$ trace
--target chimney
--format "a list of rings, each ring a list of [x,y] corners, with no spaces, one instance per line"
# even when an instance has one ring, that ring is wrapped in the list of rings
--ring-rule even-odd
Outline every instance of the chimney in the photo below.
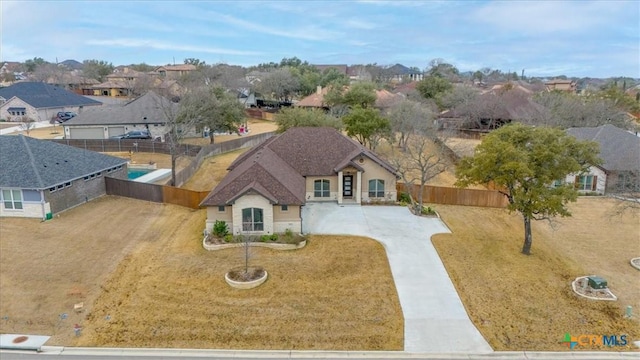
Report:
[[[316,94],[321,95],[322,91],[322,86],[318,85],[316,90]]]

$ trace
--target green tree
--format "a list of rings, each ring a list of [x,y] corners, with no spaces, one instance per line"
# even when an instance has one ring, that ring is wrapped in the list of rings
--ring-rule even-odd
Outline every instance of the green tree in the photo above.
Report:
[[[309,109],[294,107],[282,109],[276,116],[276,123],[278,124],[278,128],[277,132],[283,132],[292,127],[332,127],[338,130],[342,130],[343,125],[340,119],[332,116],[319,109]]]
[[[552,186],[555,180],[564,180],[568,174],[586,172],[591,165],[599,165],[601,161],[598,156],[598,143],[579,141],[559,129],[543,127],[531,127],[517,123],[501,127],[487,135],[476,149],[474,156],[462,158],[457,167],[457,186],[464,187],[473,184],[484,184],[492,182],[509,201],[508,211],[517,211],[522,215],[524,223],[524,241],[522,253],[529,256],[532,243],[531,220],[549,220],[558,215],[562,217],[571,215],[566,204],[577,200],[577,193],[572,184]]]
[[[34,57],[33,59],[26,60],[24,64],[27,71],[28,72],[33,72],[38,67],[44,65],[48,63],[42,58],[38,57]]]
[[[206,62],[196,58],[188,58],[184,59],[184,64],[191,65],[193,65],[197,67],[201,67],[206,66]]]
[[[239,126],[244,122],[245,118],[244,107],[235,97],[219,87],[204,87],[186,94],[181,101],[180,111],[177,117],[178,123],[183,123],[194,122],[198,128],[209,127],[210,143],[214,143],[214,132],[237,132]]]
[[[356,106],[346,115],[341,118],[343,122],[348,136],[355,137],[359,143],[374,150],[379,140],[390,135],[391,127],[388,119],[381,116],[379,110],[372,108],[365,108]]]
[[[83,75],[86,77],[95,79],[102,82],[105,76],[110,74],[114,71],[114,67],[111,63],[101,60],[83,60]]]
[[[376,99],[375,84],[368,82],[362,82],[356,83],[347,88],[344,87],[342,81],[335,81],[330,84],[331,88],[325,96],[324,99],[325,103],[330,106],[336,106],[343,105],[352,108],[354,107],[369,108],[374,106]]]
[[[431,75],[426,77],[420,81],[416,85],[416,89],[424,98],[434,100],[439,107],[442,107],[441,100],[442,96],[453,88],[452,84],[447,80],[443,77]]]

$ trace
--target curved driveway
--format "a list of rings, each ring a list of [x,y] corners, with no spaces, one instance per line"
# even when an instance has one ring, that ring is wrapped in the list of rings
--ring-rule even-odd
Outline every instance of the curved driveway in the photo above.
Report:
[[[404,316],[404,351],[414,353],[427,353],[470,352],[481,353],[492,352],[491,348],[470,320],[442,263],[430,240],[433,234],[451,232],[440,219],[413,216],[407,207],[393,206],[376,206],[338,205],[334,203],[308,203],[302,208],[303,233],[324,234],[341,234],[367,236],[377,240],[383,244],[386,250]]]

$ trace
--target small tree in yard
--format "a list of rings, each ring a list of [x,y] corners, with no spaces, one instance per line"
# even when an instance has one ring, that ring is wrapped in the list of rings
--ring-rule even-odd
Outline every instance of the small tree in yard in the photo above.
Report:
[[[590,166],[600,165],[601,161],[598,156],[598,143],[580,141],[558,129],[541,127],[531,127],[517,123],[501,127],[487,135],[476,149],[474,156],[463,158],[458,165],[457,170],[458,180],[455,185],[462,187],[472,184],[485,184],[492,182],[509,201],[509,211],[517,211],[522,215],[524,223],[524,241],[522,253],[529,256],[532,243],[531,220],[549,220],[558,215],[563,217],[571,215],[567,208],[568,201],[576,201],[578,193],[571,184],[553,187],[554,180],[564,180],[568,174],[585,173]]]
[[[28,117],[24,116],[21,119],[21,123],[20,128],[24,131],[25,131],[27,135],[29,135],[31,130],[31,129],[35,128],[36,123],[35,122],[34,120]]]

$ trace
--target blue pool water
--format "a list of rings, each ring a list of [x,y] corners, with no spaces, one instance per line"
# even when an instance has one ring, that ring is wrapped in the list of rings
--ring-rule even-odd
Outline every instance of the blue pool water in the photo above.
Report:
[[[131,180],[142,176],[154,170],[150,169],[130,169],[129,167],[128,172],[128,179]]]

